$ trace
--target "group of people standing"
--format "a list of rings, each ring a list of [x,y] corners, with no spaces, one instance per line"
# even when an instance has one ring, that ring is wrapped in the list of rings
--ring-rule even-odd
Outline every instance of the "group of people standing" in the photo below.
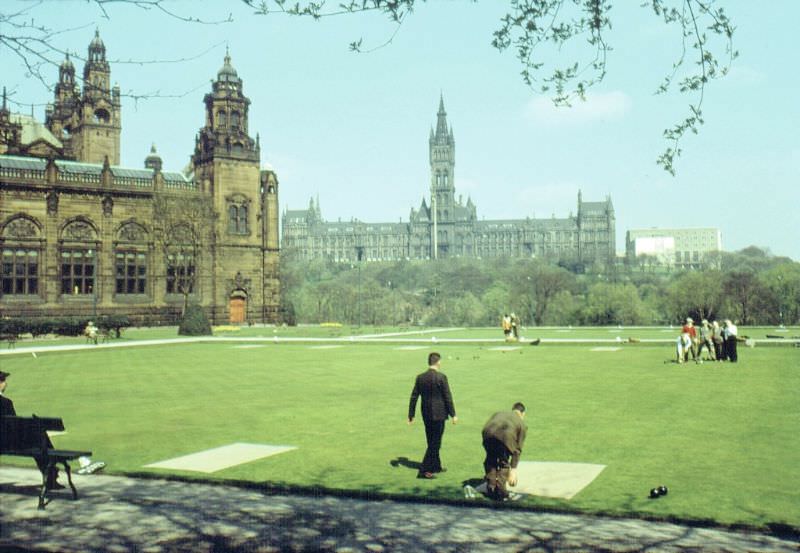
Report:
[[[427,448],[417,476],[423,479],[435,479],[437,474],[447,471],[441,464],[440,451],[446,421],[450,417],[453,424],[457,424],[458,420],[447,377],[441,370],[441,355],[435,352],[428,355],[428,370],[418,375],[411,393],[408,414],[408,425],[412,424],[415,417],[417,400],[421,397],[421,410],[426,434]],[[524,422],[526,407],[517,401],[510,412],[499,412],[494,414],[483,427],[482,434],[483,445],[486,455],[484,462],[485,477],[488,496],[497,499],[504,499],[508,494],[506,485],[515,486],[517,481],[516,470],[527,433],[527,427]]]
[[[690,353],[693,361],[700,364],[703,360],[702,352],[705,347],[708,361],[723,361],[738,362],[737,348],[738,334],[737,326],[729,319],[725,319],[722,325],[716,320],[710,323],[707,319],[702,320],[699,329],[694,326],[693,318],[687,317],[677,340],[677,363],[688,362]]]

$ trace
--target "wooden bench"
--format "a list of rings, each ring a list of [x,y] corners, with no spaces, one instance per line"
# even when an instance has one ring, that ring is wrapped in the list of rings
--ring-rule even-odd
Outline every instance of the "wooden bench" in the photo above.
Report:
[[[69,461],[84,456],[91,456],[92,451],[82,451],[64,450],[52,448],[46,431],[64,431],[64,425],[62,419],[37,417],[0,416],[0,454],[37,458],[43,460],[42,484],[39,496],[38,509],[44,509],[49,490],[47,486],[48,474],[61,464],[66,472],[69,486],[72,492],[73,500],[77,499],[77,491],[72,481]]]

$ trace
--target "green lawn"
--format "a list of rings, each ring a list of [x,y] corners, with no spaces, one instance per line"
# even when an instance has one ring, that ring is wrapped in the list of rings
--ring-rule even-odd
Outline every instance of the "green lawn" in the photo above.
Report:
[[[347,345],[334,349],[317,349],[308,345],[263,343],[248,349],[226,342],[40,354],[37,358],[25,353],[0,357],[0,368],[11,373],[7,395],[14,399],[19,415],[63,416],[68,433],[53,439],[58,447],[90,448],[108,464],[108,473],[165,471],[142,468],[145,464],[235,442],[295,445],[297,450],[217,472],[211,478],[456,499],[462,497],[461,481],[482,476],[481,426],[492,413],[520,400],[528,404],[530,429],[522,460],[589,462],[608,465],[597,479],[570,501],[530,497],[522,502],[527,506],[686,519],[703,519],[760,526],[778,522],[800,528],[800,454],[799,349],[786,347],[740,348],[740,364],[675,365],[671,346],[627,347],[615,352],[592,352],[590,346],[530,347],[504,352],[477,345],[439,346],[459,414],[459,425],[447,425],[441,457],[450,471],[435,481],[417,481],[414,470],[389,463],[400,456],[419,461],[425,448],[422,420],[406,425],[406,410],[414,375],[424,369],[427,350],[398,350],[396,345]],[[646,498],[650,488],[662,484],[668,485],[671,494],[654,502]],[[254,336],[271,335],[272,329],[243,329]],[[491,337],[492,329],[456,332]],[[4,457],[2,462],[26,462]]]

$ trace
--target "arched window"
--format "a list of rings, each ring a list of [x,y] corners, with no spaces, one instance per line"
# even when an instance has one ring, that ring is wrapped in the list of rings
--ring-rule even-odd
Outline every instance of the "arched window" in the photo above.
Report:
[[[227,126],[227,114],[224,110],[220,110],[217,114],[217,120],[218,126],[223,127]]]
[[[239,127],[240,123],[240,116],[239,112],[235,111],[233,111],[230,115],[230,123],[231,127]]]
[[[249,233],[248,224],[248,206],[245,200],[241,200],[235,203],[229,203],[228,210],[228,234],[246,235]]]

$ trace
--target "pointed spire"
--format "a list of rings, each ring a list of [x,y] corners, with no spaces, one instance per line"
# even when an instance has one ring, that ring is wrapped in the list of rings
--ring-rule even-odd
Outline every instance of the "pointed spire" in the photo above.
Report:
[[[446,140],[449,134],[447,121],[446,116],[447,115],[444,106],[443,99],[443,95],[440,94],[440,102],[439,109],[437,115],[437,124],[436,128],[435,137],[438,140]]]

